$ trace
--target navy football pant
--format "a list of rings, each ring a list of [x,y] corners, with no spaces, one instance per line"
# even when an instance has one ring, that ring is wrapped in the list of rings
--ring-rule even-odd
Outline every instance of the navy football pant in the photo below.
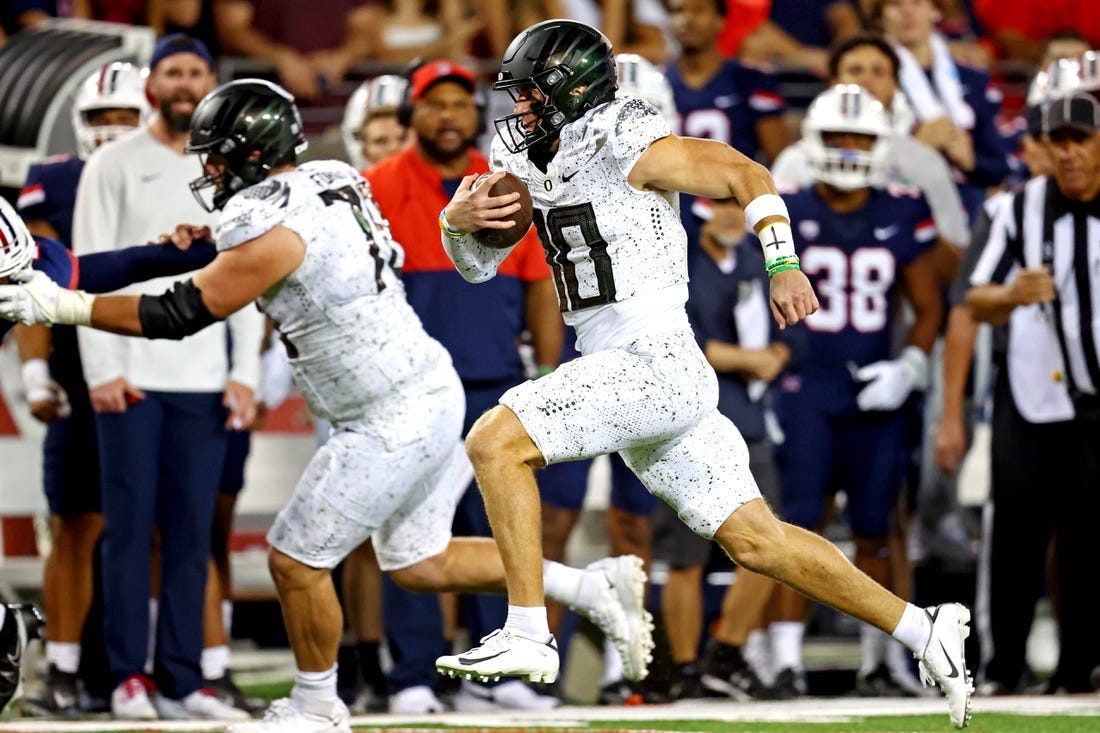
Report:
[[[226,455],[227,434],[221,393],[173,393],[148,391],[146,398],[119,414],[96,414],[100,454],[103,512],[105,523],[102,550],[104,594],[104,636],[114,685],[142,671],[147,654],[150,586],[150,546],[155,526],[161,538],[161,586],[154,675],[162,693],[177,700],[202,687],[200,657],[203,645],[203,609],[213,510]]]

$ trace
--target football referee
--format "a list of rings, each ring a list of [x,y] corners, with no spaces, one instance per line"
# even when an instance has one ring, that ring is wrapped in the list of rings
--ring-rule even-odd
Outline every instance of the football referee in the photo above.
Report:
[[[1100,516],[1100,255],[1100,105],[1091,95],[1081,93],[1051,102],[1044,115],[1045,145],[1051,158],[1052,175],[1033,178],[998,212],[984,251],[971,276],[967,301],[976,320],[1009,324],[1008,343],[994,399],[993,500],[997,531],[986,536],[982,555],[998,558],[988,569],[988,586],[979,592],[1039,594],[1050,535],[1056,538],[1054,577],[1060,628],[1060,656],[1056,672],[1045,684],[1046,691],[1089,692],[1089,673],[1100,661],[1100,628],[1091,617],[1090,587],[1094,582],[1096,516]],[[1033,612],[1001,614],[991,602],[991,639],[1008,641],[1028,632]],[[996,646],[982,651],[985,677],[1012,692],[1019,680],[1005,675],[1022,661],[1005,659]]]

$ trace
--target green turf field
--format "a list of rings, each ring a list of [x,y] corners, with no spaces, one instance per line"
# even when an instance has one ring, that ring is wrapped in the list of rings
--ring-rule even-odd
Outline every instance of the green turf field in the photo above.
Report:
[[[483,733],[593,731],[679,731],[757,733],[945,733],[956,730],[950,725],[943,699],[895,699],[823,698],[777,703],[738,703],[707,701],[633,707],[598,707],[566,706],[544,713],[508,712],[401,717],[381,714],[358,716],[352,720],[355,730],[400,733],[447,730]],[[1100,733],[1100,694],[1059,697],[1015,697],[975,699],[970,733]],[[0,733],[118,733],[134,731],[220,731],[224,728],[210,723],[172,722],[123,724],[111,721],[47,721],[6,717],[0,721]]]

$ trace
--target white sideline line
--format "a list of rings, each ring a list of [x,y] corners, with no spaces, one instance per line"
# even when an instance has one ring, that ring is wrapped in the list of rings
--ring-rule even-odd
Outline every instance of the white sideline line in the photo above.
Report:
[[[742,703],[700,701],[632,707],[567,707],[541,712],[502,711],[498,714],[451,713],[414,716],[379,714],[353,717],[352,725],[390,726],[447,725],[475,728],[584,728],[590,721],[709,720],[736,722],[836,722],[871,716],[902,715],[943,715],[946,723],[947,709],[942,698],[912,699],[813,698],[795,701]],[[221,724],[207,722],[175,721],[118,722],[107,720],[85,721],[52,721],[0,718],[0,731],[7,733],[96,733],[102,731],[221,731]],[[1022,715],[1064,715],[1100,717],[1100,694],[1064,696],[975,698],[973,708],[976,723],[983,713],[1002,713]]]

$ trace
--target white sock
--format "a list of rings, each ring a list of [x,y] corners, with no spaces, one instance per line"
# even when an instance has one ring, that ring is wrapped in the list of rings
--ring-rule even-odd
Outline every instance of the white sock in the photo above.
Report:
[[[586,573],[582,570],[553,561],[543,560],[543,575],[545,595],[550,599],[572,607],[586,607],[591,604],[582,604],[581,599],[582,595],[589,596],[585,581]]]
[[[911,676],[913,672],[911,666],[912,655],[906,647],[896,640],[889,639],[886,649],[886,660],[887,666],[896,677],[902,674]]]
[[[149,598],[149,629],[147,643],[147,655],[144,667],[144,672],[148,675],[154,674],[154,663],[156,647],[157,625],[159,610],[159,600],[155,598]]]
[[[864,675],[869,674],[885,661],[887,643],[891,641],[889,637],[877,628],[869,624],[864,623],[860,624],[860,637],[861,665],[858,673]]]
[[[550,634],[545,606],[525,607],[509,605],[507,617],[504,626],[505,630],[514,631],[525,637],[538,640],[545,640]]]
[[[224,676],[229,663],[229,648],[226,644],[217,646],[207,647],[202,649],[200,660],[203,678],[206,680],[218,679]]]
[[[601,681],[601,686],[605,686],[611,683],[624,679],[622,659],[618,651],[610,639],[605,638],[603,654],[604,668],[603,677]]]
[[[222,618],[225,635],[227,640],[232,638],[233,601],[229,600],[221,600],[221,608]]]
[[[923,652],[931,636],[932,630],[932,624],[931,620],[926,612],[912,603],[908,603],[896,628],[891,635],[903,644],[913,652],[919,654]]]
[[[295,685],[295,693],[306,701],[325,702],[334,702],[338,700],[337,689],[337,666],[333,665],[330,669],[322,672],[306,672],[298,670],[296,674]]]
[[[802,644],[804,633],[804,624],[800,622],[774,622],[769,627],[769,633],[771,640],[774,657],[774,668],[778,671],[789,668],[799,670],[803,669],[802,654]]]
[[[63,673],[74,674],[78,671],[81,657],[81,643],[67,643],[47,641],[45,651],[46,661]]]
[[[774,679],[775,671],[772,665],[773,654],[771,648],[771,642],[767,631],[760,629],[754,629],[748,633],[742,652],[744,658],[764,682],[769,683]]]

